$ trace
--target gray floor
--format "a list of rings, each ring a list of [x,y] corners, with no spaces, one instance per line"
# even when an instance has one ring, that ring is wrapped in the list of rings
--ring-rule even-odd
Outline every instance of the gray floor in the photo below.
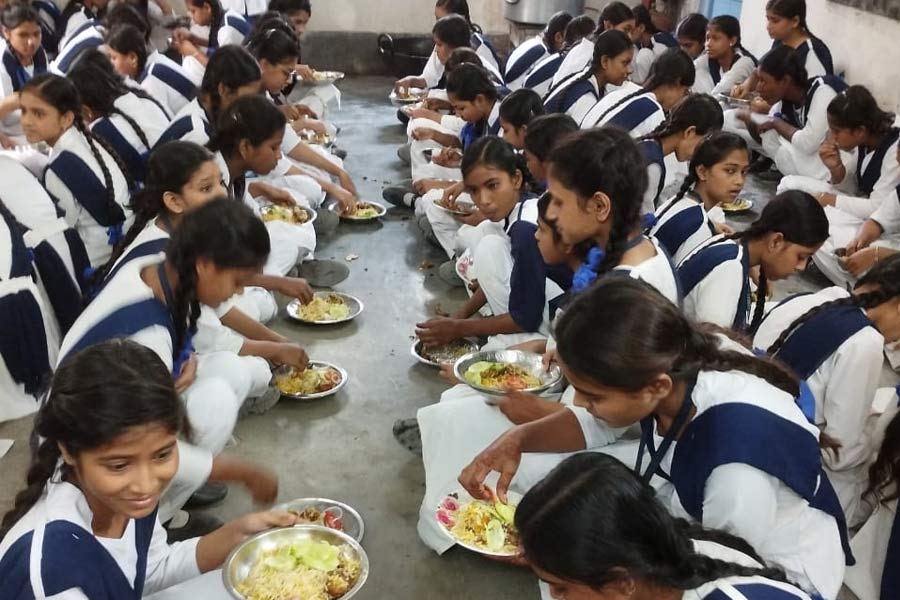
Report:
[[[423,488],[422,462],[393,441],[391,426],[395,419],[413,416],[418,408],[435,401],[445,387],[433,370],[415,364],[409,353],[415,323],[431,315],[438,303],[446,309],[463,300],[463,293],[440,282],[435,271],[443,256],[423,241],[408,211],[393,209],[380,225],[341,225],[335,236],[320,240],[318,257],[342,260],[351,253],[360,257],[349,264],[352,276],[336,288],[360,297],[367,307],[358,320],[344,326],[317,329],[277,319],[274,328],[305,345],[311,357],[332,361],[350,371],[350,383],[337,397],[314,404],[281,403],[268,414],[240,421],[236,432],[237,446],[228,451],[270,466],[281,475],[281,500],[310,496],[328,497],[344,501],[359,509],[367,525],[365,544],[373,571],[360,599],[538,598],[535,578],[522,570],[485,560],[457,549],[440,558],[420,542],[415,529]],[[342,82],[343,110],[334,119],[343,128],[339,144],[350,152],[347,163],[363,197],[380,201],[383,185],[409,176],[396,158],[395,149],[406,137],[387,101],[391,81],[385,78],[360,78]],[[28,458],[27,438],[32,420],[0,424],[0,438],[14,438],[17,444],[0,462],[0,510],[7,510],[26,470]],[[234,487],[225,504],[212,510],[223,518],[233,518],[253,509],[246,492]],[[426,259],[436,267],[419,268]]]
[[[372,576],[360,597],[365,599],[538,598],[535,577],[519,569],[494,563],[457,549],[440,558],[420,543],[415,528],[423,487],[422,462],[394,442],[390,429],[395,419],[413,416],[418,408],[435,401],[445,387],[434,371],[415,363],[408,353],[415,323],[433,314],[438,304],[445,310],[462,301],[463,292],[449,289],[435,274],[443,256],[423,241],[408,211],[393,209],[380,224],[365,226],[341,225],[336,235],[320,240],[318,257],[341,260],[353,253],[360,257],[349,264],[352,276],[337,288],[361,297],[367,308],[358,320],[344,326],[316,329],[277,319],[274,328],[305,345],[311,357],[335,362],[350,371],[350,383],[337,397],[314,404],[282,403],[266,415],[242,420],[236,431],[237,445],[229,451],[270,466],[281,475],[281,500],[310,496],[330,497],[355,505],[367,522],[365,545],[372,563]],[[406,137],[387,101],[391,81],[385,78],[357,78],[342,82],[343,110],[334,119],[341,126],[340,145],[351,153],[346,162],[364,198],[380,200],[382,186],[409,176],[396,158],[395,149]],[[0,464],[0,511],[8,507],[27,467],[30,419],[0,425],[0,438],[15,438],[16,445]],[[252,509],[248,495],[235,487],[225,504],[212,510],[222,518],[233,518]],[[751,181],[745,191],[760,210],[772,193],[773,185]],[[807,289],[813,285],[808,279],[795,278],[778,286],[780,294]],[[743,228],[755,217],[751,214],[736,219],[732,224]],[[436,266],[423,269],[426,260]]]

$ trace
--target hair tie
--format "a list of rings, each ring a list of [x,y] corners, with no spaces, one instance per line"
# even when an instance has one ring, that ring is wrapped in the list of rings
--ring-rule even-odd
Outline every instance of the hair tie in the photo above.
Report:
[[[643,214],[641,218],[642,222],[642,228],[645,230],[649,230],[654,227],[658,223],[658,219],[655,213],[649,212]]]
[[[595,246],[588,253],[585,263],[578,269],[573,278],[572,289],[575,294],[580,293],[589,287],[598,277],[598,271],[606,256],[605,252],[602,248]]]

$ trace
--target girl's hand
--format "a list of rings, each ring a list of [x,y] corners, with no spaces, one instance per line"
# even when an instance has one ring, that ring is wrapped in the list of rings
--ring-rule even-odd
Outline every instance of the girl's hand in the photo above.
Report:
[[[269,190],[266,190],[265,197],[270,201],[276,204],[294,207],[296,203],[293,196],[286,190],[269,186]]]
[[[440,369],[440,377],[452,385],[462,383],[456,376],[454,370],[454,363],[442,363]]]
[[[473,227],[485,221],[486,219],[479,209],[475,209],[471,214],[467,215],[454,215],[457,221],[463,224],[468,225]]]
[[[6,135],[0,132],[0,145],[4,149],[13,149],[16,147],[16,143],[13,139]]]
[[[827,192],[823,192],[815,195],[816,199],[822,207],[835,206],[837,198],[836,194]]]
[[[768,114],[771,109],[771,105],[760,97],[757,97],[751,101],[750,108],[751,111],[758,114]]]
[[[432,158],[432,162],[437,165],[449,168],[454,168],[460,166],[461,162],[461,153],[456,149],[450,148],[446,148]]]
[[[855,277],[859,277],[866,272],[876,263],[877,253],[877,247],[870,246],[855,252],[840,260],[843,267],[851,274]]]
[[[293,105],[301,115],[313,119],[318,119],[318,114],[307,105],[298,103],[298,104]]]
[[[266,511],[248,514],[233,521],[228,525],[234,528],[236,534],[245,538],[247,538],[270,529],[290,527],[298,523],[298,516],[292,513],[284,511]]]
[[[761,135],[766,132],[774,129],[778,119],[770,119],[758,125],[757,129],[757,133]]]
[[[416,82],[417,78],[413,76],[409,76],[396,81],[393,88],[395,93],[399,93],[399,91],[403,88],[407,89],[414,86]]]
[[[301,78],[305,80],[313,80],[315,76],[315,72],[312,68],[307,65],[297,64],[294,70],[297,75]]]
[[[881,236],[883,230],[878,223],[869,218],[861,227],[857,235],[846,247],[846,256],[850,256],[862,249],[867,247]]]
[[[558,362],[557,359],[558,354],[556,347],[545,351],[542,357],[542,361],[543,367],[545,371],[549,371],[554,364]]]
[[[340,205],[342,214],[351,214],[355,212],[357,205],[357,197],[342,187],[340,186],[335,186],[329,193],[338,203]]]
[[[828,139],[820,145],[819,156],[822,161],[829,170],[834,170],[843,167],[839,149],[832,139]]]
[[[421,118],[422,119],[429,119],[438,123],[442,122],[441,121],[442,117],[438,112],[434,111],[424,108],[416,108],[408,110],[408,114],[410,118],[415,119]]]
[[[338,175],[338,181],[342,188],[346,190],[354,196],[357,197],[359,196],[356,186],[348,172],[346,170],[342,170]]]
[[[308,282],[304,278],[288,277],[283,277],[278,290],[283,294],[289,297],[296,298],[304,305],[310,303],[314,298],[314,293]]]
[[[437,112],[441,110],[447,110],[452,109],[452,105],[450,103],[438,98],[426,98],[423,102],[423,107],[429,110]]]
[[[294,106],[287,104],[278,106],[278,108],[285,116],[288,121],[292,123],[300,118],[300,114],[298,110]],[[296,131],[296,124],[295,129]]]
[[[260,467],[255,467],[249,477],[245,478],[243,484],[250,493],[254,502],[259,505],[271,505],[277,499],[279,483],[277,475],[273,471]]]
[[[424,141],[433,139],[435,132],[433,129],[427,128],[418,128],[413,131],[412,134],[413,139],[420,141]]]
[[[465,467],[458,478],[459,482],[473,498],[489,501],[493,499],[491,492],[485,487],[484,482],[489,474],[495,471],[500,474],[496,489],[497,496],[501,502],[507,503],[507,494],[510,484],[518,469],[522,456],[520,427],[516,427],[503,434],[486,449],[479,454],[469,465]]]
[[[441,317],[436,317],[423,323],[417,324],[416,336],[422,341],[425,346],[442,346],[450,342],[463,336],[459,330],[459,320],[451,318]]]
[[[273,362],[280,365],[287,365],[295,368],[301,371],[305,370],[308,366],[309,362],[309,358],[305,350],[298,344],[292,342],[280,344],[273,357]]]
[[[192,385],[196,378],[198,363],[198,361],[196,353],[192,353],[190,357],[182,366],[181,372],[175,381],[175,387],[176,391],[179,395],[183,393]]]
[[[456,201],[459,196],[465,189],[464,182],[458,182],[444,189],[442,196],[442,202],[445,206],[452,207],[456,207]]]
[[[730,94],[733,98],[740,99],[744,99],[749,93],[749,88],[743,84],[738,84],[733,87]]]
[[[518,425],[535,421],[547,416],[552,413],[563,408],[561,404],[550,401],[533,394],[517,391],[511,391],[496,403],[501,412],[513,423]]]
[[[173,43],[173,45],[176,44],[176,50],[185,58],[189,57],[193,57],[200,53],[199,49],[190,41],[190,40],[187,39]]]
[[[717,233],[724,235],[733,235],[736,231],[725,223],[718,223],[714,222],[713,225]]]
[[[300,116],[299,110],[294,107],[298,114],[297,120],[294,124],[295,131],[309,130],[312,131],[318,135],[327,135],[327,128],[324,122],[318,120]]]
[[[180,43],[187,40],[190,40],[191,34],[188,28],[179,27],[173,30],[172,34],[172,38],[173,42]]]

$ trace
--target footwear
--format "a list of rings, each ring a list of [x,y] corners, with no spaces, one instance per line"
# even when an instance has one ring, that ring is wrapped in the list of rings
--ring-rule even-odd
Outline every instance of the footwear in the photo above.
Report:
[[[241,419],[251,415],[260,415],[264,414],[270,410],[277,404],[281,397],[281,392],[275,387],[270,385],[268,389],[261,395],[257,397],[247,398],[242,405],[238,414],[238,418]]]
[[[411,143],[406,144],[402,145],[398,148],[397,153],[398,158],[407,165],[411,164]]]
[[[756,177],[762,181],[771,182],[778,182],[784,177],[782,173],[774,168],[770,169],[756,173]]]
[[[184,506],[187,509],[203,508],[217,504],[223,501],[227,496],[228,492],[228,488],[226,484],[221,482],[207,482],[192,494]]]
[[[203,513],[196,513],[188,513],[188,520],[184,525],[173,528],[168,528],[172,521],[166,524],[167,534],[167,541],[169,544],[190,539],[201,537],[216,530],[225,524],[222,520],[214,516]]]
[[[748,172],[753,173],[761,173],[767,171],[772,168],[773,164],[774,164],[772,160],[767,157],[762,155],[758,155],[756,159],[752,162],[748,169]]]
[[[465,283],[462,278],[458,275],[456,268],[456,262],[453,260],[448,260],[440,265],[438,269],[438,277],[444,282],[453,287],[464,287]]]
[[[348,278],[350,273],[349,267],[345,264],[341,262],[329,260],[313,260],[300,264],[299,271],[300,276],[307,280],[310,285],[314,287],[329,288],[335,286]]]
[[[403,207],[413,207],[417,196],[416,192],[412,184],[412,180],[407,180],[397,185],[389,186],[383,189],[382,195],[383,199],[393,205]]]
[[[438,248],[443,249],[433,230],[433,227],[427,217],[427,215],[421,215],[416,218],[417,224],[426,241]]]
[[[411,418],[407,419],[398,419],[393,426],[393,434],[396,441],[402,446],[414,454],[420,457],[422,456],[422,444],[420,428],[416,418]]]
[[[332,146],[331,153],[336,156],[342,160],[345,160],[348,154],[347,151],[336,146]]]

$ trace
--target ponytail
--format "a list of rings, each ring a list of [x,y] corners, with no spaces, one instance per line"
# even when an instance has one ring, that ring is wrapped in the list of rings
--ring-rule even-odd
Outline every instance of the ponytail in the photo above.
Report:
[[[146,67],[149,54],[146,39],[143,33],[134,26],[125,24],[117,26],[109,32],[106,38],[105,43],[108,47],[117,52],[124,55],[134,53],[137,58],[137,64],[138,74],[142,73]]]
[[[546,27],[542,35],[543,42],[549,52],[553,52],[555,48],[555,39],[557,34],[565,35],[565,31],[570,23],[573,19],[572,15],[564,11],[559,11],[552,16],[548,22]]]
[[[720,103],[708,94],[690,94],[673,107],[666,119],[653,131],[640,139],[648,139],[659,140],[673,134],[683,132],[694,126],[697,134],[703,136],[722,129],[724,122],[724,116]]]

